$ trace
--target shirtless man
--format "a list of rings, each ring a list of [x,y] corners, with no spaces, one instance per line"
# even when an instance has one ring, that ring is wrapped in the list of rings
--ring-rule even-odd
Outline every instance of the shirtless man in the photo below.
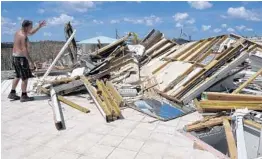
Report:
[[[14,37],[13,56],[13,60],[12,62],[15,69],[16,74],[16,78],[13,81],[12,85],[12,89],[9,95],[8,96],[9,99],[15,100],[19,100],[22,102],[31,101],[35,99],[32,97],[28,97],[26,92],[28,79],[29,78],[33,77],[31,70],[35,68],[32,60],[30,56],[29,55],[29,41],[27,36],[33,35],[35,33],[41,28],[46,25],[46,22],[44,21],[39,22],[39,25],[35,28],[33,28],[33,22],[28,20],[24,20],[22,24],[22,28],[16,32]],[[20,99],[20,97],[16,95],[16,90],[15,90],[20,79],[22,80],[21,88],[22,90],[22,94]]]

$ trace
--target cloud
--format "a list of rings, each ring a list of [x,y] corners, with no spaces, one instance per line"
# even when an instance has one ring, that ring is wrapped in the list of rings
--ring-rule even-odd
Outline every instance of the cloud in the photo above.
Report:
[[[211,25],[202,25],[202,30],[204,31],[208,31],[211,27]]]
[[[213,30],[215,33],[218,33],[222,31],[220,28],[217,28]]]
[[[201,10],[205,9],[210,8],[214,5],[212,4],[207,1],[189,1],[188,3],[191,7],[196,9]]]
[[[227,24],[222,24],[221,27],[223,28],[227,28]]]
[[[56,25],[63,25],[68,22],[71,21],[69,22],[74,22],[74,17],[72,16],[70,16],[66,14],[61,14],[60,16],[56,17],[48,18],[47,21],[47,25],[55,26]]]
[[[20,21],[22,20],[22,17],[17,17],[17,20]]]
[[[230,32],[234,32],[236,31],[232,28],[228,28],[227,31]]]
[[[176,13],[173,17],[175,21],[182,21],[188,18],[189,17],[188,13]]]
[[[50,32],[44,32],[43,35],[46,36],[51,37],[52,35],[52,33]]]
[[[36,11],[40,14],[41,14],[45,13],[45,9],[40,8]]]
[[[260,15],[253,11],[249,10],[242,6],[243,7],[234,8],[232,7],[228,8],[227,12],[228,16],[229,17],[233,18],[244,19],[250,21],[261,21],[261,15]]]
[[[43,2],[41,8],[42,9],[46,10],[44,11],[53,12],[67,14],[72,14],[76,12],[79,13],[85,13],[89,11],[89,10],[96,9],[98,5],[102,4],[102,2],[83,1],[61,1],[57,2],[53,1],[55,2]]]
[[[191,18],[192,19],[187,20],[186,23],[190,24],[194,24],[195,23],[195,19]]]
[[[252,32],[254,30],[251,28],[245,28],[245,31],[248,31]]]
[[[7,35],[12,35],[16,32],[17,28],[17,23],[14,22],[10,19],[5,17],[1,17],[1,24],[2,30],[1,28],[1,33]]]
[[[178,22],[177,24],[176,22],[176,27],[181,28],[179,27],[183,27],[183,25],[182,24]]]
[[[239,31],[241,31],[247,27],[243,25],[239,26],[236,26],[236,29]]]
[[[93,22],[93,23],[98,24],[104,24],[104,22],[99,20],[94,19]]]
[[[111,20],[110,23],[113,24],[120,23],[120,20]]]
[[[123,21],[135,24],[144,24],[148,26],[152,26],[156,24],[162,23],[162,22],[161,18],[154,15],[152,15],[148,17],[136,18],[137,19],[129,18],[124,18]]]

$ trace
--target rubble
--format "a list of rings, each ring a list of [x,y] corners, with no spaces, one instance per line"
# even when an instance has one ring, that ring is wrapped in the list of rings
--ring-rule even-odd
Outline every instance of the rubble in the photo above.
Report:
[[[66,100],[63,96],[81,91],[86,90],[107,122],[125,118],[121,113],[122,107],[129,107],[153,117],[159,120],[167,121],[184,115],[194,111],[200,112],[205,118],[185,126],[185,128],[180,132],[195,140],[196,147],[212,152],[221,158],[240,158],[240,150],[248,158],[261,156],[261,153],[254,154],[250,155],[251,150],[244,146],[245,138],[243,134],[247,132],[246,127],[252,129],[257,133],[249,132],[253,138],[262,138],[257,132],[261,131],[261,127],[262,94],[262,81],[260,75],[262,75],[261,54],[262,45],[235,34],[217,36],[181,44],[181,45],[166,38],[163,33],[155,29],[151,30],[139,44],[133,45],[125,44],[132,34],[131,32],[122,38],[91,53],[86,53],[77,51],[72,26],[68,23],[65,30],[68,40],[47,71],[38,83],[38,89],[43,91],[48,94],[51,89],[53,94],[57,94],[57,100],[65,103],[85,113],[90,111],[70,101]],[[71,65],[67,65],[72,69],[70,76],[46,82],[45,78],[60,58],[67,47],[70,47],[67,54],[70,58]],[[246,114],[238,115],[231,115],[243,109],[249,110]],[[258,150],[262,149],[261,144],[255,146]]]

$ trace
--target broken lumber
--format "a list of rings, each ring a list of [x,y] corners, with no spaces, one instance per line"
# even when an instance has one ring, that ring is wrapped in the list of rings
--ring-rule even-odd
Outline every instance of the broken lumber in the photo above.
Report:
[[[63,103],[68,105],[71,106],[71,107],[76,109],[80,111],[85,113],[89,113],[90,111],[90,110],[75,103],[67,99],[60,95],[57,96],[59,97],[57,97],[59,101],[63,102]]]
[[[204,119],[204,121],[200,121],[197,123],[190,124],[185,126],[185,130],[188,132],[193,131],[200,130],[204,128],[211,127],[222,124],[224,119],[228,119],[231,117],[227,117],[223,116],[224,117],[218,117],[209,119],[205,121]]]
[[[211,92],[205,92],[203,93],[202,94],[202,99],[213,100],[219,100],[224,101],[222,100],[231,101],[262,101],[262,96],[255,95],[243,94],[231,94],[227,93]]]
[[[262,67],[260,70],[245,82],[239,86],[236,90],[233,91],[233,94],[237,94],[238,93],[249,84],[257,78],[255,77],[259,77],[257,76],[262,75]]]
[[[227,119],[223,119],[223,124],[225,131],[227,143],[230,157],[232,159],[237,159],[237,151],[236,144],[232,131],[229,121]]]

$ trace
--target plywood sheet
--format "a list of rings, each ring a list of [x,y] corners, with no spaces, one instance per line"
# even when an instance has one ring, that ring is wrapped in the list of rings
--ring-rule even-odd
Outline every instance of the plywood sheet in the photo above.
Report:
[[[164,69],[160,71],[155,75],[156,77],[156,79],[159,84],[160,91],[163,91],[167,86],[169,84],[173,81],[184,72],[192,65],[191,63],[187,63],[179,61],[174,61],[176,62],[169,63]]]

